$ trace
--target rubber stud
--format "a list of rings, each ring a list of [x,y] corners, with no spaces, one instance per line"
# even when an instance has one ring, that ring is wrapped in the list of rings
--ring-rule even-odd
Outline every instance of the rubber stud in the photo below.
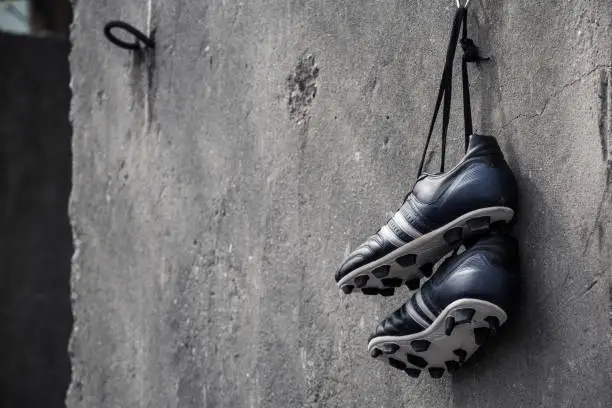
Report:
[[[363,294],[368,295],[377,295],[380,293],[380,289],[376,288],[363,288],[362,291]]]
[[[489,328],[481,327],[482,328],[478,328],[474,329],[474,336],[476,345],[480,346],[485,343],[488,339],[490,335],[490,330]]]
[[[407,358],[408,362],[417,367],[421,368],[425,368],[428,364],[426,360],[418,356],[410,354],[407,354]]]
[[[475,313],[475,310],[470,308],[464,308],[455,311],[454,314],[455,321],[457,325],[460,324],[470,323]]]
[[[463,232],[461,227],[455,227],[446,232],[443,237],[447,244],[452,245],[459,244],[462,239]]]
[[[390,365],[395,368],[402,370],[405,370],[406,368],[406,364],[401,361],[397,360],[393,358],[389,358],[389,365]]]
[[[414,340],[410,343],[412,347],[415,352],[423,352],[427,351],[431,343],[429,341],[425,340]]]
[[[395,292],[395,289],[393,288],[382,288],[384,289],[380,289],[379,294],[385,297],[393,296]]]
[[[383,344],[382,349],[383,353],[386,354],[395,354],[396,351],[400,349],[399,345],[392,343],[385,343],[387,344]]]
[[[455,318],[451,316],[450,316],[446,318],[445,323],[445,334],[448,336],[450,336],[455,326]]]
[[[452,350],[454,354],[459,357],[459,361],[462,362],[464,362],[467,356],[467,352],[463,349],[459,348],[459,349]]]
[[[354,286],[352,285],[345,285],[341,287],[342,291],[346,294],[351,294],[353,292]]]
[[[500,324],[500,323],[499,319],[495,316],[489,316],[484,320],[487,321],[489,325],[490,333],[492,336],[496,336],[499,330]]]
[[[375,277],[380,279],[385,277],[389,274],[390,268],[390,266],[388,265],[384,265],[379,267],[378,267],[372,271],[372,273]]]
[[[433,368],[429,368],[429,372],[432,378],[433,378],[437,379],[442,377],[444,373],[445,369],[443,368],[435,367],[431,367]]]
[[[396,259],[396,261],[400,266],[404,267],[408,267],[414,265],[416,262],[416,255],[412,254],[408,254],[403,256]]]
[[[480,232],[484,232],[489,230],[490,221],[490,217],[488,216],[482,216],[484,217],[473,218],[475,219],[468,220],[466,224],[469,230],[469,231],[478,233]]]
[[[424,277],[429,278],[433,273],[433,264],[431,263],[426,263],[419,268]]]
[[[411,290],[415,290],[419,288],[420,284],[420,282],[418,278],[414,278],[405,282],[405,285]]]
[[[404,370],[410,377],[414,378],[418,378],[421,372],[422,371],[417,369],[411,368],[407,368]]]
[[[459,368],[459,363],[453,360],[450,360],[445,362],[445,365],[449,373],[453,373],[455,371]]]
[[[354,280],[357,287],[357,288],[361,288],[365,286],[367,283],[369,279],[369,276],[365,275],[360,275],[362,276],[359,276]]]
[[[401,287],[402,283],[402,279],[400,278],[390,278],[386,279],[382,279],[382,282],[385,287],[392,287],[394,288]]]
[[[372,358],[376,358],[380,356],[383,352],[379,349],[378,348],[374,348],[370,353],[370,354]]]

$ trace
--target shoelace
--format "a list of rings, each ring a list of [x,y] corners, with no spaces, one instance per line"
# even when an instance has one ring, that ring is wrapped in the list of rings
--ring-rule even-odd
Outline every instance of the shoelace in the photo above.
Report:
[[[440,107],[443,100],[442,117],[441,158],[440,169],[440,173],[444,172],[446,148],[447,135],[450,113],[452,90],[452,71],[455,53],[459,38],[459,32],[463,26],[462,37],[460,43],[464,52],[462,60],[462,81],[464,116],[465,144],[465,150],[467,151],[470,135],[473,133],[469,87],[469,80],[467,66],[467,62],[476,62],[489,59],[480,57],[478,49],[472,40],[467,37],[467,3],[463,7],[457,1],[458,7],[452,23],[451,34],[447,50],[445,63],[443,71],[438,94],[424,149],[422,155],[417,177],[417,181],[422,175],[427,153]]]
[[[463,51],[462,64],[462,85],[464,116],[464,129],[465,133],[464,148],[466,152],[469,144],[469,138],[473,132],[471,109],[471,104],[467,63],[489,60],[480,56],[477,46],[467,35],[467,10],[468,0],[463,7],[457,0],[457,10],[454,17],[441,80],[432,119],[430,124],[425,146],[422,155],[417,176],[417,181],[422,177],[427,153],[440,107],[444,100],[443,111],[442,128],[440,173],[444,173],[447,133],[450,116],[452,89],[452,71],[455,53],[459,41]],[[408,191],[401,204],[405,203],[412,191]],[[463,27],[461,40],[459,40],[459,32]]]

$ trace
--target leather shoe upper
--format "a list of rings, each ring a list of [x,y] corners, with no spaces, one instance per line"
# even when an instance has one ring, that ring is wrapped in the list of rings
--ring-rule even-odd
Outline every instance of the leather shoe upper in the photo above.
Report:
[[[401,336],[415,334],[425,329],[449,305],[458,299],[468,298],[488,301],[507,311],[511,308],[518,292],[518,272],[519,266],[517,241],[509,236],[490,236],[482,238],[469,249],[460,254],[446,259],[428,282],[407,302],[379,324],[371,338],[383,336]]]
[[[507,164],[496,140],[493,136],[471,135],[467,153],[454,168],[443,174],[424,175],[419,178],[403,204],[393,218],[374,235],[362,244],[346,258],[335,274],[336,281],[342,279],[345,275],[358,268],[384,256],[401,246],[420,236],[440,227],[469,212],[482,208],[494,206],[506,206],[514,209],[517,201],[517,190],[514,175]]]

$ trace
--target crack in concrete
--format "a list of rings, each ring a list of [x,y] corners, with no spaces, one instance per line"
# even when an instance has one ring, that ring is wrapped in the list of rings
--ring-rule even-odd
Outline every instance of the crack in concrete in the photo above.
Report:
[[[600,102],[599,121],[599,131],[602,155],[602,159],[610,165],[612,161],[610,157],[610,151],[609,146],[612,142],[612,130],[610,127],[610,119],[612,116],[612,93],[608,92],[612,74],[612,70],[602,70],[601,73],[599,93]]]
[[[606,183],[606,187],[603,192],[598,207],[596,215],[595,220],[587,238],[584,249],[582,253],[583,257],[586,254],[591,245],[592,239],[595,232],[601,224],[601,219],[604,206],[605,203],[609,197],[610,193],[610,187],[612,184],[612,173],[610,172],[610,168],[608,168]]]
[[[582,297],[589,293],[595,286],[599,281],[598,279],[594,279],[581,294],[580,297]]]
[[[523,118],[530,119],[541,116],[545,111],[552,100],[559,96],[562,92],[580,82],[580,81],[596,72],[598,72],[603,69],[612,69],[612,65],[605,65],[601,64],[596,66],[590,70],[582,74],[577,78],[562,86],[557,90],[550,95],[545,99],[541,109],[537,111],[529,113],[521,113],[502,125],[499,129],[497,133],[498,137],[502,133],[504,129],[516,121]]]

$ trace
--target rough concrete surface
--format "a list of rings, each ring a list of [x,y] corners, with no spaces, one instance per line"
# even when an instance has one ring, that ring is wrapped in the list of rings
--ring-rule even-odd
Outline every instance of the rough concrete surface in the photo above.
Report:
[[[452,377],[414,380],[367,357],[366,340],[377,322],[408,298],[404,288],[394,298],[343,296],[334,285],[333,272],[347,251],[379,228],[398,207],[413,183],[437,88],[454,7],[454,1],[317,1],[313,0],[236,2],[80,0],[76,4],[72,54],[74,185],[70,207],[76,248],[72,280],[76,323],[71,344],[74,374],[67,401],[69,407],[604,407],[612,406],[610,335],[611,200],[610,147],[612,123],[612,13],[609,0],[545,1],[472,1],[469,21],[472,38],[493,61],[470,67],[476,132],[496,135],[519,179],[522,200],[515,231],[521,241],[523,280],[519,311],[498,340]],[[157,49],[152,54],[134,54],[111,45],[102,35],[103,22],[117,18],[156,32]],[[460,86],[456,86],[448,164],[458,161],[462,151]]]
[[[68,116],[70,101],[68,53],[70,44],[65,40],[0,34],[0,54],[4,57],[0,66],[0,357],[0,408],[58,408],[63,407],[67,388],[70,382],[70,364],[67,347],[72,325],[70,297],[70,269],[73,246],[67,206],[71,187],[71,129]]]

